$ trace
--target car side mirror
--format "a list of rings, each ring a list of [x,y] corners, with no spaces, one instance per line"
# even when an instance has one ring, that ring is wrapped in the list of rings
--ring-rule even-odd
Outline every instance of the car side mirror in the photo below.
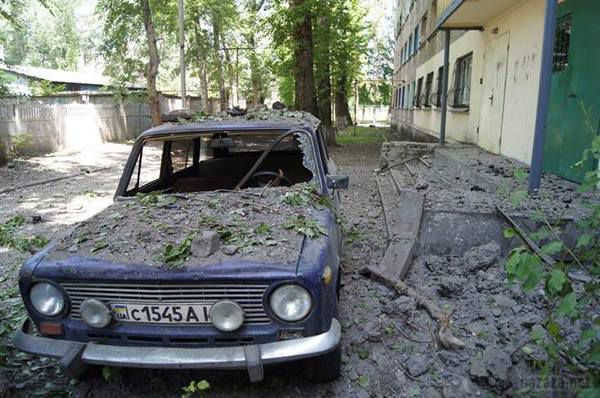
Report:
[[[328,176],[327,177],[327,187],[330,189],[340,189],[338,190],[348,189],[349,185],[349,177],[347,176],[334,175],[330,175]]]

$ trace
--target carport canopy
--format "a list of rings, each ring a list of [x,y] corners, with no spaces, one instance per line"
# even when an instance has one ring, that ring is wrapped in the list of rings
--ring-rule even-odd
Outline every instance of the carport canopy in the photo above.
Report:
[[[437,20],[437,29],[458,30],[482,30],[484,25],[495,18],[501,15],[508,10],[523,0],[450,0],[448,6]]]

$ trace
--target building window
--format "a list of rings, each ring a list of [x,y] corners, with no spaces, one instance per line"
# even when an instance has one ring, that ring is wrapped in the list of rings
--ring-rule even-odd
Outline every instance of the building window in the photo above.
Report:
[[[441,101],[443,89],[442,84],[443,86],[443,79],[444,67],[442,66],[443,67],[439,67],[438,71],[436,87],[435,100],[435,105],[438,107],[442,106],[441,105]]]
[[[423,103],[423,105],[427,107],[431,106],[432,94],[432,89],[434,74],[434,72],[432,72],[427,75],[425,86],[425,93]]]
[[[418,24],[415,28],[414,35],[414,44],[413,53],[417,53],[419,48],[419,42],[420,38],[419,37],[420,31],[420,27]]]
[[[472,64],[472,53],[457,59],[455,67],[455,75],[453,95],[453,106],[461,108],[468,107],[470,102],[470,87]]]
[[[417,83],[416,102],[416,107],[420,107],[422,105],[423,101],[422,95],[423,81],[423,77],[419,78]]]
[[[421,21],[421,27],[420,32],[421,30],[421,35],[425,38],[427,38],[428,32],[428,13],[426,12],[422,18]]]
[[[411,84],[410,88],[409,97],[410,102],[409,106],[413,108],[416,104],[415,87],[415,82],[414,80]]]
[[[399,88],[398,93],[398,103],[397,107],[400,108],[401,108],[402,97],[402,93],[403,89],[401,88]]]
[[[570,42],[572,25],[572,18],[570,14],[557,21],[553,59],[553,72],[562,72],[568,67]]]
[[[409,38],[409,40],[407,44],[408,46],[408,53],[409,57],[412,56],[413,52],[413,35],[410,35]]]
[[[401,49],[400,58],[400,63],[402,64],[404,61],[404,48]]]

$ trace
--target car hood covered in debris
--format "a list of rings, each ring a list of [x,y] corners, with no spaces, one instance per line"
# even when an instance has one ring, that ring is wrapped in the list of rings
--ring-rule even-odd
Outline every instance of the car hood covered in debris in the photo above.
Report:
[[[75,227],[70,233],[39,256],[36,267],[45,277],[109,279],[117,274],[138,279],[151,279],[158,276],[176,279],[180,272],[190,273],[201,279],[203,275],[214,277],[234,274],[238,277],[245,275],[250,276],[270,271],[270,276],[294,276],[302,262],[316,263],[326,249],[328,235],[334,221],[330,207],[319,202],[319,197],[307,183],[291,188],[250,189],[236,192],[220,192],[167,195],[152,193],[118,201],[102,212]]]

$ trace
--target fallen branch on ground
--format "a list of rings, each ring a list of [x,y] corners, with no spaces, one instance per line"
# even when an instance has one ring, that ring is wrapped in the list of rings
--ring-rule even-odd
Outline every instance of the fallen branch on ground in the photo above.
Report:
[[[3,194],[15,191],[17,190],[45,184],[73,178],[85,175],[91,174],[108,170],[113,168],[116,166],[109,166],[91,170],[83,170],[77,173],[70,174],[58,177],[56,177],[44,180],[36,181],[29,183],[10,187],[0,190],[0,194]]]
[[[387,171],[400,166],[403,166],[410,162],[418,159],[417,157],[413,157],[401,162],[394,163],[383,168],[374,170],[376,174],[381,174]]]
[[[543,252],[541,249],[527,234],[513,219],[498,206],[496,206],[496,211],[512,228],[519,236],[524,243],[543,261],[550,266],[554,266],[555,260],[551,257]]]
[[[436,342],[445,349],[461,348],[465,346],[464,342],[453,335],[451,328],[451,317],[453,313],[448,313],[441,310],[436,303],[421,294],[404,282],[396,278],[388,276],[371,267],[365,267],[359,272],[363,275],[368,277],[393,289],[400,294],[414,298],[416,301],[417,305],[425,309],[433,319],[437,321],[437,326],[435,334]]]

